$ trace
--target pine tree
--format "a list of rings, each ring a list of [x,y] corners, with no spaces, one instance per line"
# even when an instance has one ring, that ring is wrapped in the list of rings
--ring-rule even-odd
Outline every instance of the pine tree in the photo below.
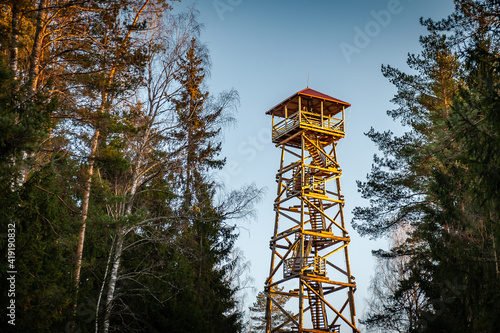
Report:
[[[396,138],[391,132],[379,133],[371,130],[368,134],[385,154],[383,158],[376,157],[367,182],[358,183],[363,196],[371,200],[370,207],[355,209],[355,226],[361,233],[377,237],[401,225],[412,224],[415,229],[405,246],[392,249],[391,256],[411,255],[411,272],[399,281],[399,287],[390,297],[397,299],[417,283],[428,306],[426,310],[416,313],[417,325],[409,331],[432,332],[468,330],[486,332],[496,332],[500,324],[494,313],[498,313],[500,298],[498,294],[498,205],[493,196],[498,192],[498,118],[497,113],[498,85],[498,41],[494,32],[499,28],[494,23],[499,13],[496,2],[456,1],[456,11],[447,19],[436,22],[430,20],[422,21],[429,28],[429,35],[421,38],[423,50],[420,56],[409,56],[408,63],[418,74],[408,75],[390,67],[383,67],[383,72],[399,89],[394,101],[401,107],[388,113],[411,129],[404,135]]]
[[[251,314],[251,328],[250,332],[254,333],[261,332],[265,332],[267,322],[265,317],[267,300],[265,293],[261,291],[257,295],[256,300],[250,308]],[[283,323],[289,320],[287,316],[278,308],[274,305],[271,309],[271,319],[272,323]],[[286,303],[290,300],[290,296],[281,295],[277,294],[273,298],[280,306],[285,307]],[[279,332],[289,331],[292,326],[292,322],[289,323],[280,328],[278,331]],[[282,287],[275,290],[279,292],[283,290],[283,287]],[[272,324],[271,327],[275,327],[277,325]]]

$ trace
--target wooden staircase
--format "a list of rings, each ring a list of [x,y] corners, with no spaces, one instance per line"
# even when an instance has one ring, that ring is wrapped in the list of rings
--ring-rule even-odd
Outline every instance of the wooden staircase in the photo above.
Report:
[[[310,223],[310,227],[312,231],[320,233],[324,232],[327,233],[331,232],[331,230],[327,230],[326,221],[325,217],[321,214],[319,210],[309,204],[308,206]],[[331,239],[318,236],[311,236],[313,241],[314,247],[316,252],[331,244]],[[322,200],[316,198],[310,198],[311,203],[322,211],[323,208]]]
[[[323,291],[322,287],[321,282],[313,281],[309,282],[310,287],[316,291],[315,294],[311,289],[307,288],[309,302],[312,322],[314,329],[319,330],[329,331],[327,318],[326,313],[325,305],[318,296],[317,293],[322,296],[323,296]]]
[[[309,207],[309,213],[311,229],[315,231],[322,231],[326,229],[324,218],[320,212],[311,205]],[[320,199],[316,198],[310,198],[311,202],[317,207],[321,209],[321,204],[322,206]]]
[[[305,146],[308,151],[310,154],[316,166],[324,168],[327,168],[326,154],[324,153],[323,148],[319,143],[318,141],[318,146],[321,147],[321,150],[308,140],[305,140]]]

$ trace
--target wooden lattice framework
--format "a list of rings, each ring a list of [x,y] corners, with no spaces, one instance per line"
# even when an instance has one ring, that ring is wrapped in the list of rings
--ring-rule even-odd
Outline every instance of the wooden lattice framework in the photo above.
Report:
[[[266,319],[266,332],[339,332],[342,326],[357,333],[353,293],[356,287],[350,268],[348,252],[349,238],[344,219],[344,198],[341,194],[340,178],[342,174],[337,158],[336,148],[338,141],[345,136],[345,110],[350,104],[307,88],[293,95],[267,112],[273,117],[272,141],[281,149],[281,162],[276,178],[278,185],[274,208],[276,213],[274,233],[270,242],[272,252],[269,276],[264,284],[267,298]],[[277,294],[291,296],[293,305],[298,305],[298,312],[287,311],[274,300]],[[285,313],[284,320],[276,323],[272,317],[273,309]]]

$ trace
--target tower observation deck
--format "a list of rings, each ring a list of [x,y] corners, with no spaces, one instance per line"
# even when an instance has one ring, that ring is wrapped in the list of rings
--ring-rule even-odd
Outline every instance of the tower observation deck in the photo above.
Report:
[[[307,88],[294,94],[265,113],[272,116],[272,141],[281,151],[280,165],[276,178],[278,185],[276,198],[274,202],[275,225],[270,244],[271,251],[270,272],[265,282],[265,292],[267,297],[266,316],[266,332],[340,332],[340,328],[359,333],[355,321],[355,310],[353,294],[356,288],[349,264],[348,247],[350,240],[344,221],[344,198],[341,194],[340,178],[342,174],[337,158],[336,148],[338,141],[345,137],[345,110],[350,104],[311,89]],[[296,311],[287,310],[276,301],[278,295],[290,296],[288,306],[296,306]],[[273,315],[277,311],[284,313],[282,322],[276,322]]]

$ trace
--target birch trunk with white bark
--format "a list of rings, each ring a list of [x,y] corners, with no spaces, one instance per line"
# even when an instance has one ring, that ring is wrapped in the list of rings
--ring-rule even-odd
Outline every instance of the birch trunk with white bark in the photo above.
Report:
[[[127,229],[122,227],[118,231],[116,244],[114,249],[114,253],[107,294],[106,300],[104,321],[103,328],[103,333],[108,333],[109,330],[110,320],[114,300],[117,280],[118,282],[120,264],[123,251],[123,243],[127,234],[134,229],[134,227]],[[124,215],[129,217],[132,213],[132,209],[134,200],[139,184],[140,176],[139,178],[140,163],[135,169],[132,179],[132,183],[130,191],[130,199],[126,205]],[[139,151],[139,162],[142,158],[142,154]]]
[[[12,9],[11,34],[10,57],[10,69],[16,81],[18,78],[18,72],[19,50],[19,33],[20,13],[19,2],[16,0],[12,0]]]
[[[97,146],[99,135],[99,128],[96,127],[92,141],[89,164],[89,171],[87,175],[87,178],[83,195],[81,225],[78,242],[77,251],[77,266],[75,270],[75,275],[74,280],[76,289],[76,293],[78,293],[82,262],[86,228],[86,222],[88,215],[88,211],[91,187],[94,165],[94,158],[97,152]],[[108,99],[109,94],[108,90],[114,80],[116,73],[118,64],[115,62],[110,70],[105,87],[103,89],[100,108],[99,109],[99,113],[104,113],[105,109],[105,105],[109,102]],[[122,46],[126,45],[135,26],[136,25],[141,14],[150,0],[146,0],[137,13],[132,24],[128,28],[128,30],[122,42]],[[75,302],[75,309],[77,304]],[[117,51],[121,52],[122,50]]]

